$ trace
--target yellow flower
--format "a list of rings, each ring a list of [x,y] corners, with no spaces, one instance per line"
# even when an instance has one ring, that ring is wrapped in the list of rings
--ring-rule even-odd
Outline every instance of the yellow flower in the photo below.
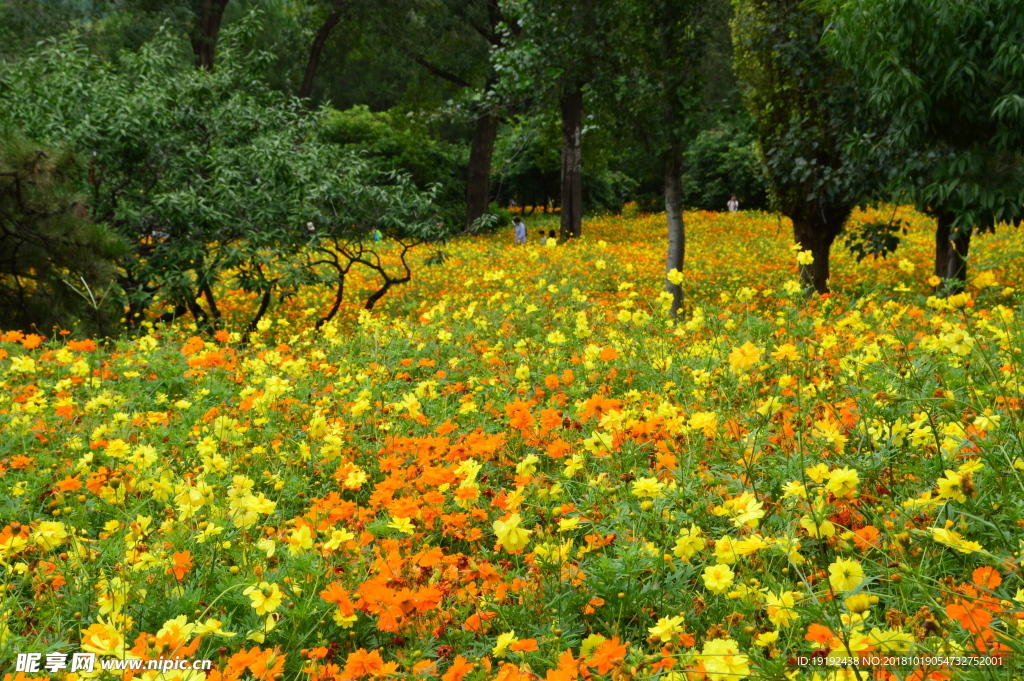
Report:
[[[859,561],[843,559],[838,559],[828,566],[830,575],[829,580],[832,587],[837,591],[851,591],[861,584],[864,580],[865,576],[862,565]]]
[[[664,491],[665,485],[655,477],[639,478],[633,482],[632,489],[632,494],[640,498],[656,498],[664,496]]]
[[[227,632],[222,629],[222,621],[212,618],[208,618],[203,624],[196,624],[193,630],[193,634],[200,635],[211,634],[227,638],[237,635],[231,632]]]
[[[973,281],[974,285],[978,288],[985,288],[999,285],[992,271],[988,270],[981,273],[976,276]]]
[[[90,626],[81,632],[80,647],[83,651],[103,655],[112,655],[120,657],[124,656],[124,638],[113,625],[101,621]]]
[[[767,607],[768,616],[771,622],[777,627],[787,626],[799,618],[795,605],[799,595],[797,592],[789,591],[784,591],[776,594],[769,592],[765,595],[765,600]]]
[[[674,285],[678,286],[682,284],[684,280],[684,274],[674,267],[667,273],[667,280]]]
[[[492,652],[495,657],[501,658],[505,656],[508,647],[512,644],[518,641],[514,631],[501,634],[497,637],[496,644]]]
[[[798,264],[804,266],[808,265],[813,264],[814,260],[814,256],[810,250],[805,250],[798,253],[796,259]]]
[[[514,513],[507,521],[496,521],[492,524],[497,537],[498,544],[504,548],[507,552],[512,552],[524,549],[528,543],[531,531],[520,528],[521,518],[518,513]]]
[[[932,527],[930,531],[934,540],[937,542],[951,547],[962,553],[968,554],[974,552],[981,552],[983,548],[980,543],[966,540],[963,536],[954,531],[942,528]]]
[[[740,495],[726,501],[722,505],[715,507],[712,511],[716,516],[730,516],[735,527],[757,527],[760,519],[765,515],[761,502],[757,501],[753,494],[748,491]]]
[[[324,548],[328,550],[335,550],[338,548],[344,543],[355,539],[355,535],[351,532],[345,529],[335,530],[331,533],[331,538],[324,544]]]
[[[964,503],[967,499],[963,489],[963,483],[964,475],[960,473],[950,470],[945,470],[945,477],[938,479],[937,483],[940,497]]]
[[[298,528],[290,532],[288,537],[289,553],[296,556],[304,550],[311,548],[313,544],[311,531],[307,525],[303,525]]]
[[[707,589],[713,593],[720,594],[728,590],[733,584],[735,575],[731,569],[726,565],[719,564],[706,567],[703,573],[702,578]]]
[[[678,538],[677,538],[673,552],[675,556],[680,558],[685,562],[689,562],[689,559],[697,552],[703,550],[706,546],[706,542],[702,536],[702,532],[700,528],[692,524],[689,528],[682,529]]]
[[[702,430],[706,437],[713,437],[717,431],[718,419],[716,412],[695,412],[688,421],[688,426],[695,430]]]
[[[750,671],[748,656],[739,654],[739,649],[737,643],[731,639],[716,638],[706,642],[701,652],[701,656],[709,681],[739,681],[749,675]]]
[[[677,634],[682,630],[682,625],[684,617],[681,615],[669,618],[665,617],[659,619],[658,623],[654,626],[648,629],[650,635],[662,642],[668,642]]]
[[[821,484],[825,479],[829,477],[829,469],[824,463],[820,463],[812,467],[808,467],[805,471],[808,477],[816,483]]]
[[[800,524],[805,530],[811,538],[828,537],[832,537],[835,533],[835,527],[829,520],[825,519],[820,523],[816,523],[814,519],[808,515],[803,515],[800,520]]]
[[[754,644],[760,647],[766,647],[777,641],[779,637],[779,630],[773,630],[775,631],[766,632],[759,634],[755,639]]]
[[[415,529],[410,518],[404,517],[393,517],[391,522],[388,525],[388,527],[403,533],[411,535],[415,533]]]
[[[762,350],[749,341],[748,341],[741,346],[733,348],[729,356],[730,365],[733,370],[738,373],[746,370],[760,362]]]
[[[549,344],[556,345],[560,345],[565,343],[567,339],[565,335],[560,331],[551,331],[547,336],[546,339]]]
[[[39,523],[38,527],[32,536],[33,541],[44,549],[49,550],[61,544],[68,535],[62,522],[44,521]]]
[[[826,489],[834,494],[835,496],[840,498],[849,496],[856,488],[859,483],[859,474],[855,469],[845,468],[840,468],[830,472],[829,479]]]
[[[277,585],[266,582],[262,582],[257,585],[249,587],[243,591],[243,595],[249,596],[256,611],[257,615],[261,616],[274,611],[281,605],[283,598],[283,594]]]

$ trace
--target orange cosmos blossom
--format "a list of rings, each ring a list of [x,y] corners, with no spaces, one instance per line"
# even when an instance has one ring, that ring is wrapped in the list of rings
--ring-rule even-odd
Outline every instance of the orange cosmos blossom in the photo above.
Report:
[[[619,637],[617,636],[609,640],[602,641],[599,646],[595,649],[588,662],[588,666],[597,668],[598,673],[603,674],[611,670],[615,664],[624,658],[627,651],[628,643],[624,644],[620,643]]]

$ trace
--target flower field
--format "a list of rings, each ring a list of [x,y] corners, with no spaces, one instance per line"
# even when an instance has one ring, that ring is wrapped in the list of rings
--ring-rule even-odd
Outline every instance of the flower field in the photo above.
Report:
[[[836,244],[832,295],[807,299],[800,290],[789,226],[774,215],[687,213],[686,308],[677,322],[668,318],[662,290],[665,216],[591,218],[579,243],[547,248],[536,243],[537,218],[527,218],[531,244],[514,248],[508,233],[452,241],[443,264],[417,266],[412,283],[391,292],[371,315],[350,304],[333,323],[313,328],[323,304],[312,295],[285,302],[245,344],[232,328],[204,338],[184,324],[109,344],[56,333],[51,339],[10,329],[0,332],[0,667],[5,679],[102,678],[112,672],[24,674],[13,669],[17,652],[93,652],[103,657],[212,659],[211,671],[117,672],[117,678],[506,681],[818,679],[1004,679],[1024,677],[1024,437],[1024,334],[1017,288],[1024,277],[1024,233],[1006,228],[971,244],[972,283],[963,295],[931,297],[932,226],[925,217],[900,209],[911,231],[894,257],[857,263]],[[240,320],[255,303],[239,294],[224,310]]]

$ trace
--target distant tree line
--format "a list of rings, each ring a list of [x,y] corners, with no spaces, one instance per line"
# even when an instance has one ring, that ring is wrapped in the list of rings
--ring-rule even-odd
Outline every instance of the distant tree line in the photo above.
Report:
[[[215,292],[226,276],[268,305],[313,278],[328,286],[361,261],[360,236],[381,225],[408,245],[454,233],[473,233],[502,224],[508,202],[560,207],[562,242],[579,237],[586,211],[616,209],[629,199],[666,212],[666,272],[685,267],[684,208],[720,210],[734,193],[744,208],[772,208],[792,219],[794,241],[814,257],[800,272],[809,291],[828,291],[830,252],[854,207],[878,201],[907,201],[936,218],[935,271],[948,291],[963,286],[971,235],[1021,220],[1024,201],[1024,17],[1013,0],[442,0],[426,3],[409,0],[27,0],[0,4],[1,233],[22,252],[54,250],[49,273],[25,259],[1,265],[2,286],[23,324],[33,294],[47,300],[51,311],[79,308],[78,318],[108,325],[123,305],[128,325],[188,314],[209,329],[222,323]],[[858,257],[887,255],[899,245],[900,225],[879,223],[845,239]],[[309,222],[355,260],[323,256],[302,267]],[[88,241],[81,271],[61,265],[60,251]],[[684,291],[665,277],[676,312]]]

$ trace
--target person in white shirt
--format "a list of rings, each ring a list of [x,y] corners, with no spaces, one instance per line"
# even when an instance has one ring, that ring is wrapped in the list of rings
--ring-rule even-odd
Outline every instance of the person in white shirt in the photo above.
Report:
[[[525,244],[527,240],[527,233],[526,226],[518,216],[513,221],[515,229],[515,244]]]
[[[727,204],[728,211],[734,213],[738,211],[739,203],[738,199],[737,199],[736,195],[732,195]]]

